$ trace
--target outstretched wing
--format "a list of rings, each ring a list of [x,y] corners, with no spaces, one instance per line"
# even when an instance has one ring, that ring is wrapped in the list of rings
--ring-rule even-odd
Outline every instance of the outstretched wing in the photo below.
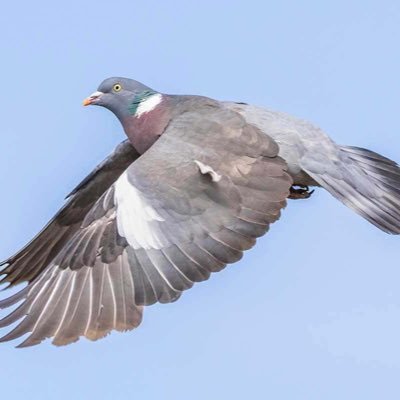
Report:
[[[183,112],[172,121],[163,135],[147,152],[130,165],[89,210],[79,228],[39,275],[18,294],[0,303],[3,308],[22,300],[21,305],[0,322],[2,327],[22,319],[20,323],[1,340],[10,340],[31,332],[21,346],[35,345],[48,337],[54,337],[53,343],[60,345],[72,342],[83,336],[93,340],[102,337],[112,330],[130,330],[140,323],[142,306],[160,302],[164,303],[176,300],[184,290],[189,288],[196,282],[206,280],[211,274],[240,259],[244,250],[249,249],[279,216],[292,182],[286,171],[286,164],[277,156],[278,147],[274,141],[253,126],[249,125],[237,113],[221,108],[217,103],[197,100],[191,111]]]
[[[139,155],[127,139],[117,146],[113,153],[101,163],[67,196],[68,200],[64,206],[35,238],[17,253],[0,264],[4,266],[0,272],[3,276],[1,283],[7,282],[12,286],[25,281],[31,282],[44,270],[70,239],[79,229],[82,222],[88,212],[101,196]]]

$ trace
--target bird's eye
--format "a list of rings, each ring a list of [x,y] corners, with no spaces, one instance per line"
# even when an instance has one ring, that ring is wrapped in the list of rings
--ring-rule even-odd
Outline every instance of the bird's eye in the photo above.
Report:
[[[114,91],[117,92],[121,91],[122,87],[121,84],[118,83],[114,85],[113,88]]]

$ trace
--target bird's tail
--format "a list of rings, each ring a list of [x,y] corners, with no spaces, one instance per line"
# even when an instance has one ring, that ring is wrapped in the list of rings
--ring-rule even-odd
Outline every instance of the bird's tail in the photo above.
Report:
[[[329,175],[318,176],[317,181],[333,195],[341,201],[380,229],[391,234],[400,234],[400,167],[395,162],[372,151],[362,148],[350,146],[340,146],[340,156],[343,160],[345,165],[341,179],[338,179],[333,176]]]

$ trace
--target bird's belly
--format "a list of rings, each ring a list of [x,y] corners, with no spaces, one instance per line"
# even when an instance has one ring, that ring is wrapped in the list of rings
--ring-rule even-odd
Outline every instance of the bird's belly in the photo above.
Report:
[[[320,186],[317,182],[304,171],[300,169],[299,169],[298,165],[295,166],[288,164],[288,171],[293,180],[293,181],[295,185],[308,186]]]
[[[300,160],[302,153],[299,147],[293,145],[289,145],[285,142],[281,141],[279,138],[275,138],[279,146],[279,156],[283,158],[286,162],[288,166],[288,172],[293,180],[294,184],[305,186],[319,186],[319,184],[302,169],[300,165]]]

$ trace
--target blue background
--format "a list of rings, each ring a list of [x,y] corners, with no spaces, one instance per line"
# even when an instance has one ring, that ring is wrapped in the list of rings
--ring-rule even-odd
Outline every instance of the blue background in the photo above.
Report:
[[[311,120],[325,129],[339,143],[367,147],[400,161],[399,114],[399,75],[400,5],[398,1],[209,1],[121,1],[103,2],[89,0],[60,2],[41,1],[29,2],[14,1],[3,4],[0,19],[1,84],[0,113],[1,259],[14,252],[36,233],[61,205],[65,194],[125,137],[114,115],[101,108],[81,108],[81,102],[107,76],[120,75],[135,78],[162,92],[205,95],[220,99],[245,101],[288,112]],[[184,294],[176,304],[152,306],[145,311],[144,324],[135,331],[125,334],[114,333],[96,344],[83,340],[69,347],[57,348],[49,344],[18,351],[9,343],[0,346],[1,399],[325,399],[400,399],[400,293],[399,238],[383,234],[319,189],[309,201],[290,202],[281,219],[244,259]]]

